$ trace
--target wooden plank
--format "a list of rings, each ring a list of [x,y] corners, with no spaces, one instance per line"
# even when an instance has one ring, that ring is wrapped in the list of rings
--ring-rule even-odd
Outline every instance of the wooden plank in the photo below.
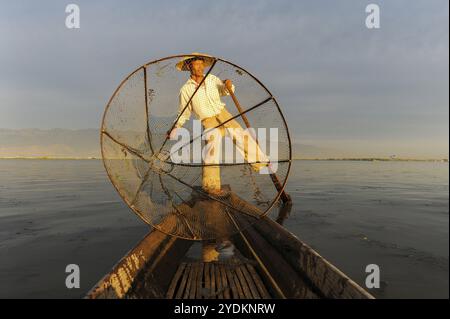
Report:
[[[210,263],[210,273],[211,289],[210,298],[216,299],[217,298],[216,294],[215,273],[215,267],[214,263]]]
[[[250,291],[250,289],[248,285],[240,268],[238,266],[235,270],[241,284],[242,289],[246,299],[252,299],[252,295]]]
[[[227,278],[229,285],[231,289],[231,294],[233,299],[238,299],[239,297],[235,282],[234,283],[234,278],[228,266],[225,266],[224,268]]]
[[[189,264],[187,264],[184,270],[181,282],[176,294],[175,299],[180,299],[183,297],[183,293],[185,290],[187,282],[189,271],[190,273],[190,269],[191,265]]]
[[[193,264],[190,264],[190,268],[189,270],[188,277],[185,290],[184,292],[183,299],[188,299],[189,297],[192,281],[194,273],[195,268]]]
[[[85,298],[91,299],[102,298],[164,298],[172,280],[177,270],[177,267],[188,249],[192,245],[191,241],[180,239],[175,239],[155,229],[148,234],[135,246],[114,266],[112,270],[101,279],[95,285],[87,294]],[[142,281],[144,265],[148,271],[145,273],[157,274],[157,277],[148,276]],[[173,267],[167,268],[163,272],[161,266],[169,262]]]
[[[203,297],[206,299],[210,298],[211,291],[210,272],[210,263],[204,263],[204,273],[205,285],[205,289],[206,295]]]
[[[246,266],[258,290],[260,295],[263,299],[267,299],[271,298],[271,297],[266,288],[260,277],[257,273],[252,264],[246,264]]]
[[[217,293],[217,297],[218,299],[222,299],[224,298],[223,291],[223,287],[220,272],[219,266],[217,263],[215,266],[215,276]]]
[[[254,299],[259,299],[261,298],[259,293],[254,282],[253,278],[248,271],[245,265],[245,264],[241,265],[239,267],[243,274],[246,280],[251,292]]]
[[[233,279],[235,283],[236,288],[238,292],[238,299],[245,299],[245,297],[241,284],[235,271],[233,269],[232,273]]]
[[[199,265],[199,263],[193,263],[192,281],[191,282],[189,295],[189,299],[195,299],[196,295],[197,281],[197,277]]]
[[[261,274],[265,284],[274,298],[303,298],[300,294],[308,284],[302,277],[300,273],[294,269],[282,255],[278,248],[274,249],[272,242],[263,237],[260,233],[256,231],[255,225],[259,223],[259,221],[255,223],[252,227],[246,227],[244,226],[249,225],[242,214],[235,216],[240,228],[246,228],[243,232],[245,245],[236,246],[245,252],[247,246],[248,251],[258,262],[259,266],[263,271]]]
[[[305,275],[312,284],[312,291],[317,297],[332,298],[350,298],[373,299],[373,296],[310,247],[299,239],[285,228],[268,218],[262,218],[260,221],[255,223],[253,228],[268,242],[271,243],[272,247],[292,266],[294,270]],[[304,297],[302,293],[293,292],[291,298]],[[303,290],[304,284],[294,287]]]
[[[219,268],[220,270],[221,277],[223,289],[224,289],[223,294],[224,298],[226,299],[230,299],[230,286],[228,282],[227,281],[225,270],[225,265],[223,264],[221,264]]]
[[[196,298],[198,299],[202,299],[203,297],[203,273],[204,263],[202,262],[200,262],[198,266],[197,275],[197,279]]]
[[[186,266],[186,263],[182,262],[184,263],[181,263],[176,272],[173,278],[169,288],[166,294],[166,298],[168,299],[172,299],[175,293],[175,290],[181,277]]]

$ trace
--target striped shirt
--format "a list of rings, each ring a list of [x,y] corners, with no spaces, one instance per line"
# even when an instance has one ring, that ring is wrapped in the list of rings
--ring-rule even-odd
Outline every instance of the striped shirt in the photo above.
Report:
[[[192,112],[196,115],[199,120],[219,114],[226,105],[221,100],[221,96],[230,95],[224,83],[216,75],[209,74],[204,81],[202,85],[195,94],[188,106],[184,111],[177,122],[176,127],[181,127],[190,117]],[[180,90],[179,99],[179,108],[177,118],[183,110],[198,86],[197,82],[190,77]],[[233,83],[232,88],[233,93],[235,88]]]

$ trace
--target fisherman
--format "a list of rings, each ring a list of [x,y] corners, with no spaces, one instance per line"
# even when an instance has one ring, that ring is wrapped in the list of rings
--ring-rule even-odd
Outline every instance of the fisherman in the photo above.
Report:
[[[223,196],[227,193],[221,189],[220,167],[218,166],[220,162],[221,140],[226,134],[232,139],[241,155],[249,162],[255,171],[259,171],[264,167],[270,166],[268,157],[262,152],[258,144],[248,132],[243,130],[241,126],[235,119],[228,120],[233,117],[227,109],[221,98],[235,91],[235,87],[231,80],[227,79],[223,81],[211,73],[205,78],[204,68],[212,65],[214,60],[210,56],[194,52],[191,56],[183,57],[176,65],[177,71],[190,71],[190,76],[186,83],[181,87],[179,95],[179,109],[176,122],[173,129],[169,133],[170,139],[175,139],[177,135],[176,130],[184,125],[193,112],[201,122],[205,130],[221,126],[206,133],[206,153],[203,160],[205,164],[202,168],[202,189],[210,194],[218,196]],[[193,97],[188,106],[187,103],[201,82],[202,84]]]

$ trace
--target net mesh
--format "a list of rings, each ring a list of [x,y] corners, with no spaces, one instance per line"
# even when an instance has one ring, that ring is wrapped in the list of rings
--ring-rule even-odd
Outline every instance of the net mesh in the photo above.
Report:
[[[150,225],[168,234],[186,239],[203,240],[230,236],[234,230],[229,214],[244,214],[253,217],[255,221],[266,214],[278,200],[289,173],[291,157],[291,147],[287,126],[276,100],[258,80],[242,68],[220,59],[202,55],[205,75],[184,100],[180,98],[180,94],[186,93],[183,88],[190,78],[190,72],[177,70],[176,65],[182,60],[188,60],[195,55],[183,55],[170,57],[146,64],[132,73],[121,83],[106,107],[101,130],[102,156],[109,178],[123,199],[140,218]],[[207,157],[209,139],[199,106],[205,109],[224,102],[228,115],[218,120],[211,128],[224,134],[219,136],[221,143],[215,144],[218,155],[216,163]],[[219,184],[220,192],[211,192],[205,185],[204,177],[215,167],[220,177]],[[185,113],[190,110],[191,116],[183,125],[184,138],[170,139],[169,134]],[[249,139],[254,141],[266,158],[246,156]],[[227,79],[231,80],[234,91],[231,95],[222,81]],[[265,164],[261,171],[255,170],[255,164]],[[239,148],[239,141],[244,135],[244,148]],[[209,80],[219,78],[220,82]],[[270,160],[270,168],[265,167]]]

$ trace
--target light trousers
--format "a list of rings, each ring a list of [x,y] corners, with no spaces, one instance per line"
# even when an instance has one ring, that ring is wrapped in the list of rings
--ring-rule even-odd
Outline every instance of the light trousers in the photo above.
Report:
[[[221,189],[220,165],[221,151],[222,147],[221,143],[224,136],[227,135],[232,139],[237,149],[243,157],[245,161],[249,162],[253,169],[257,172],[263,167],[267,167],[269,162],[268,158],[261,149],[257,142],[249,130],[244,130],[241,126],[235,119],[228,120],[233,117],[225,108],[219,114],[202,120],[202,124],[205,129],[206,143],[203,159],[205,165],[202,168],[202,186],[205,191],[213,191]],[[211,129],[225,122],[226,123],[215,129],[207,131],[206,130]]]

